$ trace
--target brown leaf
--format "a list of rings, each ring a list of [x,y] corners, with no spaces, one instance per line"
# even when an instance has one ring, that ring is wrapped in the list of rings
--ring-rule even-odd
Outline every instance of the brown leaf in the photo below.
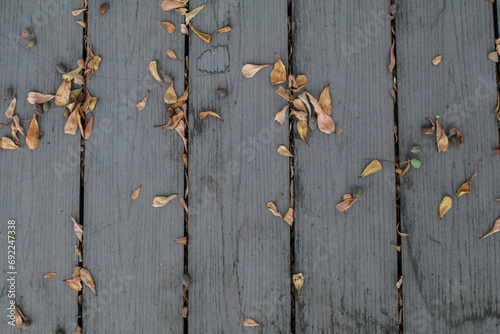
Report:
[[[295,109],[291,109],[290,115],[293,116],[295,116],[299,121],[303,121],[307,122],[308,120],[308,116],[307,112],[294,110]]]
[[[0,124],[0,128],[2,128],[8,126],[12,124],[12,122],[11,122],[4,124]]]
[[[174,86],[174,82],[172,81],[166,92],[164,96],[164,102],[168,104],[171,104],[176,102],[177,101],[177,97]]]
[[[17,146],[19,144],[19,140],[17,137],[17,132],[21,133],[21,135],[25,136],[24,133],[24,128],[21,126],[19,116],[15,115],[13,115],[11,119],[12,119],[11,130],[12,128],[12,135],[15,140]]]
[[[409,234],[401,232],[400,233],[399,227],[400,223],[398,221],[397,226],[397,234],[400,236],[409,236]]]
[[[141,189],[142,185],[140,186],[132,193],[131,198],[133,200],[134,200],[139,196]]]
[[[30,327],[30,324],[28,323],[26,318],[15,302],[14,304],[14,314],[16,325],[17,328],[26,329]]]
[[[154,198],[152,205],[154,207],[163,207],[176,197],[179,195],[177,194],[172,194],[174,195],[166,196],[158,196]]]
[[[75,266],[73,269],[73,275],[72,275],[75,280],[80,281],[81,281],[81,274],[80,274],[82,267],[78,266]]]
[[[438,119],[436,117],[436,134],[438,149],[439,153],[444,152],[449,148],[449,143],[448,138],[444,130],[440,124]]]
[[[275,92],[289,102],[293,102],[295,99],[291,91],[280,86],[278,90]]]
[[[329,89],[329,85],[327,85],[322,92],[319,99],[319,103],[321,107],[322,107],[326,114],[331,115],[332,111],[331,97],[330,94]]]
[[[445,196],[442,200],[439,206],[439,210],[440,218],[441,220],[443,217],[449,210],[452,206],[452,200],[449,196]]]
[[[428,134],[432,134],[435,130],[435,125],[433,121],[429,118],[426,119],[431,123],[431,127],[426,126],[422,126],[421,129],[423,133],[427,135]]]
[[[213,33],[211,34],[213,35],[221,33],[224,33],[229,32],[233,29],[229,26],[227,26],[222,28],[221,28],[216,31]]]
[[[282,214],[278,212],[276,207],[274,203],[270,201],[268,202],[267,203],[267,207],[271,213],[275,216],[277,216],[283,219],[283,218]]]
[[[260,327],[261,325],[254,320],[255,319],[249,318],[245,318],[243,323],[244,327]]]
[[[247,64],[242,67],[242,72],[244,77],[248,78],[252,78],[256,73],[262,69],[271,65],[271,64],[258,65],[254,64]]]
[[[94,116],[92,115],[87,123],[85,127],[84,134],[83,138],[85,139],[89,139],[90,138],[93,126],[93,118]]]
[[[319,130],[325,133],[330,134],[335,130],[335,125],[331,116],[326,113],[322,108],[319,103],[311,94],[307,93],[307,95],[312,103],[317,114],[317,121]]]
[[[188,207],[186,201],[185,202],[184,197],[183,199],[181,196],[180,201],[183,206],[186,213],[189,213]]]
[[[0,140],[1,148],[4,149],[8,149],[17,150],[22,149],[14,143],[13,140],[7,137],[2,137],[1,142]]]
[[[293,225],[294,220],[296,217],[296,215],[295,211],[291,208],[289,208],[283,219],[292,227]]]
[[[395,52],[395,43],[393,40],[390,52],[390,58],[389,71],[392,72],[393,72],[396,63]]]
[[[171,33],[175,32],[176,28],[175,25],[167,21],[165,21],[159,20],[168,32]]]
[[[171,0],[164,0],[161,5],[161,9],[165,11],[166,11],[179,8],[187,6],[186,5],[187,1]]]
[[[53,272],[50,272],[48,273],[44,275],[43,274],[43,278],[53,278],[57,276],[57,273]]]
[[[75,245],[74,247],[75,251],[75,256],[76,254],[79,258],[79,262],[83,262],[83,256],[82,258],[81,248],[79,248],[79,247]]]
[[[82,285],[80,281],[75,279],[71,279],[69,280],[63,280],[70,288],[76,291],[81,291],[82,289]]]
[[[297,92],[305,86],[306,86],[308,82],[308,78],[304,75],[298,75],[296,79],[296,90]]]
[[[91,58],[87,65],[87,69],[91,71],[91,74],[95,73],[98,69],[100,65],[102,58],[96,55]]]
[[[490,53],[489,52],[488,57],[489,59],[495,62],[499,62],[499,55],[497,51],[494,51]]]
[[[180,106],[184,109],[184,106],[181,106],[187,101],[189,94],[189,85],[185,90],[182,96],[179,97],[175,103],[170,106],[172,108],[176,108]],[[187,111],[187,107],[186,105],[186,109]]]
[[[297,129],[301,138],[308,144],[307,138],[308,128],[307,122],[305,121],[300,120],[297,124]]]
[[[300,297],[300,291],[304,283],[304,276],[302,273],[298,273],[293,275],[293,283],[295,287],[296,288],[298,293],[298,297]]]
[[[289,105],[286,105],[283,109],[276,114],[274,120],[278,121],[282,125],[285,120],[286,116],[286,112],[289,107]]]
[[[17,101],[16,97],[13,97],[5,113],[5,114],[8,118],[12,118],[15,108]],[[29,99],[29,95],[28,96],[28,101]],[[28,93],[30,94],[32,93]]]
[[[38,147],[39,141],[39,127],[38,123],[36,119],[36,112],[33,112],[33,116],[26,136],[26,142],[27,146],[30,150],[34,150]]]
[[[377,160],[373,160],[365,169],[360,176],[361,177],[365,177],[369,175],[373,174],[381,170],[382,168],[382,167],[381,163]]]
[[[190,21],[207,5],[205,4],[201,6],[196,8],[185,14],[185,20],[186,20],[185,24],[188,25],[189,25]]]
[[[194,28],[190,23],[189,26],[196,34],[197,35],[204,41],[210,45],[211,45],[211,35],[203,33]]]
[[[344,198],[342,202],[338,204],[337,205],[336,207],[339,212],[344,212],[346,213],[349,208],[356,202],[358,198],[354,197],[349,197],[351,198]]]
[[[63,80],[55,96],[55,104],[58,106],[64,106],[69,102],[69,98],[71,89],[71,81],[65,80]]]
[[[80,75],[75,76],[74,81],[75,84],[80,85],[85,85],[85,79],[82,75],[78,74]]]
[[[470,193],[471,189],[471,184],[472,180],[476,177],[479,172],[479,171],[472,176],[470,180],[465,183],[457,190],[456,195],[458,197],[464,194]]]
[[[162,80],[159,75],[157,69],[157,62],[155,61],[151,61],[149,64],[149,70],[151,74],[158,82],[162,83]]]
[[[79,108],[77,108],[71,112],[64,127],[64,132],[68,134],[76,134],[77,128],[78,130],[78,118]]]
[[[170,58],[175,60],[179,60],[174,51],[170,49],[167,49],[166,51],[166,55]]]
[[[187,244],[187,237],[184,237],[176,239],[173,241],[181,244],[182,244],[186,246]]]
[[[443,55],[439,55],[437,56],[432,60],[432,64],[436,66],[440,63],[443,58]]]
[[[184,143],[185,151],[187,151],[187,140],[185,136],[185,128],[186,130],[185,124],[183,120],[181,120],[177,126],[176,125],[175,129],[177,132],[181,137]]]
[[[218,118],[223,122],[225,121],[216,113],[212,111],[206,111],[204,112],[200,112],[200,117],[202,120],[209,115],[210,115],[214,116]]]
[[[71,219],[73,223],[73,227],[76,235],[78,238],[81,243],[84,231],[83,233],[83,226],[77,222],[73,215],[71,213]]]
[[[285,66],[278,55],[278,54],[275,53],[276,59],[277,57],[277,61],[274,65],[274,67],[270,75],[271,80],[271,84],[273,85],[281,83],[286,82],[287,79],[286,74],[286,70]]]
[[[463,143],[463,136],[458,130],[458,128],[453,128],[449,130],[448,136],[451,141],[454,145],[461,146]]]
[[[80,271],[80,275],[81,279],[84,283],[86,285],[92,290],[95,295],[97,295],[94,282],[91,274],[89,270],[85,268],[81,268]]]
[[[500,219],[497,219],[495,222],[493,227],[491,231],[485,235],[478,239],[480,240],[490,236],[498,232],[500,232]]]
[[[294,157],[294,156],[288,149],[288,148],[283,145],[280,145],[277,150],[279,154],[280,154],[287,157]]]
[[[141,101],[136,105],[137,110],[143,110],[148,99],[150,95],[150,91],[148,90],[147,96]]]

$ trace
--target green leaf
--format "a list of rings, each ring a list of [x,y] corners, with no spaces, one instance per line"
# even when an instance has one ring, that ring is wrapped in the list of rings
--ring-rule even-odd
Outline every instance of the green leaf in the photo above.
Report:
[[[419,153],[421,151],[421,147],[419,146],[414,146],[411,148],[411,152],[414,153]]]
[[[411,159],[411,166],[417,169],[421,167],[421,162],[419,160],[415,159]]]

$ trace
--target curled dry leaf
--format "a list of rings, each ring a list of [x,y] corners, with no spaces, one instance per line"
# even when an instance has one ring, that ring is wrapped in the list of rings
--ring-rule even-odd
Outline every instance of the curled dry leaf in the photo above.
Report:
[[[256,73],[262,69],[271,65],[271,64],[258,65],[254,64],[247,64],[242,67],[242,73],[244,77],[248,78],[252,78]]]
[[[140,186],[132,193],[131,198],[133,200],[134,200],[139,196],[141,189],[142,185]]]
[[[179,60],[174,51],[170,49],[167,49],[166,51],[166,55],[170,58],[175,60]]]
[[[64,128],[64,132],[68,134],[76,134],[76,132],[78,128],[78,118],[79,108],[77,108],[71,112],[68,118]]]
[[[43,274],[43,278],[52,278],[57,277],[57,273],[54,272],[50,272],[48,273],[44,275]]]
[[[17,101],[16,97],[13,97],[5,113],[5,114],[8,118],[12,118],[15,108]],[[29,100],[29,95],[28,96],[28,102]],[[32,93],[28,93],[30,94]]]
[[[458,130],[458,128],[453,128],[449,130],[448,136],[451,141],[454,145],[461,146],[463,143],[463,136]]]
[[[172,104],[176,102],[177,101],[177,97],[174,86],[174,82],[172,81],[170,85],[166,91],[164,97],[164,102],[168,104]]]
[[[327,114],[322,108],[319,103],[311,94],[307,93],[307,95],[312,103],[317,114],[317,121],[319,130],[325,133],[330,134],[335,130],[335,125],[333,120],[330,115]]]
[[[280,86],[278,90],[275,92],[289,102],[293,102],[295,99],[291,91]]]
[[[157,62],[155,61],[151,61],[149,64],[149,70],[151,74],[158,82],[162,83],[162,80],[159,75],[157,69]]]
[[[440,124],[438,119],[436,117],[436,134],[438,149],[439,153],[444,152],[449,148],[449,143],[448,138],[444,130]]]
[[[261,325],[254,320],[255,319],[249,318],[245,318],[243,323],[244,327],[260,327]]]
[[[191,11],[186,13],[185,16],[185,20],[186,20],[185,24],[188,25],[189,25],[190,21],[207,5],[205,4],[201,6],[196,8]]]
[[[13,115],[11,119],[12,119],[11,130],[12,128],[12,135],[17,145],[19,144],[19,140],[17,136],[17,132],[21,133],[22,136],[25,136],[24,132],[24,128],[21,126],[19,116],[15,115]]]
[[[71,89],[71,81],[67,80],[63,80],[59,88],[56,93],[55,98],[55,104],[60,107],[64,106],[69,102],[69,98]]]
[[[323,109],[326,114],[331,115],[332,111],[331,97],[330,94],[329,89],[329,85],[327,85],[322,92],[319,99],[319,103],[320,105]]]
[[[303,75],[298,75],[295,82],[296,82],[296,86],[297,92],[301,89],[307,85],[308,81],[308,80],[307,76]]]
[[[493,61],[495,62],[499,62],[499,55],[497,51],[493,51],[488,54],[488,58]]]
[[[88,61],[86,73],[90,70],[91,76],[97,71],[100,65],[101,60],[102,60],[100,56],[95,55],[89,60],[91,61]]]
[[[167,21],[165,21],[159,20],[168,32],[168,33],[172,33],[175,32],[176,29],[175,25]]]
[[[298,273],[293,275],[293,283],[295,287],[296,288],[298,293],[298,297],[300,297],[300,291],[304,283],[304,276],[302,273]]]
[[[377,160],[373,160],[365,169],[360,176],[361,177],[365,177],[369,175],[373,174],[381,170],[382,168],[382,167],[381,163]]]
[[[181,204],[182,204],[184,209],[187,214],[189,213],[188,207],[186,201],[185,202],[184,198],[181,197],[180,200]]]
[[[296,215],[295,211],[291,208],[289,208],[283,219],[292,227],[293,225],[294,220],[296,217]]]
[[[173,241],[181,244],[182,244],[186,246],[187,244],[187,237],[184,237],[176,239]]]
[[[277,61],[274,65],[274,67],[270,75],[271,80],[271,84],[273,85],[281,83],[286,82],[287,79],[286,74],[286,70],[285,66],[278,55],[278,54],[275,53],[276,59],[277,57]]]
[[[498,232],[500,232],[500,219],[497,219],[495,222],[493,227],[491,231],[485,235],[478,239],[480,240],[490,236]]]
[[[0,140],[0,145],[2,149],[20,150],[21,148],[15,144],[13,140],[7,137],[2,137],[1,142]]]
[[[346,213],[349,208],[358,200],[358,197],[347,197],[345,195],[341,203],[337,204],[337,206],[336,207],[339,212],[343,212]]]
[[[274,203],[270,201],[268,202],[267,203],[267,207],[271,213],[275,216],[282,218],[283,218],[282,214],[278,212],[276,207]]]
[[[95,295],[97,295],[93,278],[89,270],[85,268],[81,268],[80,271],[80,277],[83,282],[92,290]]]
[[[71,81],[72,80],[79,74],[82,68],[80,65],[78,68],[69,72],[63,74],[62,77],[63,80]]]
[[[148,89],[147,96],[145,98],[136,105],[137,110],[143,110],[150,95],[150,91]]]
[[[292,110],[290,113],[291,116],[295,116],[299,121],[303,121],[307,122],[308,120],[308,116],[307,112],[301,111],[297,111],[293,109]]]
[[[16,325],[17,328],[26,329],[28,329],[30,326],[26,318],[15,302],[14,305],[14,314]]]
[[[280,154],[287,157],[294,157],[294,156],[288,149],[288,148],[283,145],[280,145],[277,150],[279,154]]]
[[[397,289],[400,289],[402,285],[403,281],[403,276],[400,276],[400,278],[396,284]]]
[[[299,133],[300,136],[308,146],[307,136],[308,130],[308,126],[306,121],[300,120],[297,124],[297,129]]]
[[[456,193],[457,198],[458,197],[464,194],[470,193],[471,188],[471,184],[472,180],[476,177],[479,172],[479,171],[472,176],[470,180],[465,183],[461,186],[459,188]]]
[[[216,113],[212,111],[206,111],[204,112],[200,112],[200,114],[199,114],[201,119],[203,120],[204,119],[209,115],[210,115],[214,116],[218,118],[223,122],[225,121],[221,118],[221,116]]]
[[[445,196],[442,200],[439,206],[439,210],[440,218],[441,220],[445,214],[449,211],[452,206],[452,201],[451,197],[447,196]]]
[[[187,1],[171,0],[164,0],[161,5],[162,10],[166,11],[179,8],[187,6],[186,5]]]
[[[184,143],[185,151],[187,151],[187,140],[185,136],[185,128],[186,130],[185,124],[183,120],[181,120],[177,126],[175,128],[176,132],[180,135]]]
[[[26,142],[27,146],[30,150],[34,150],[38,147],[39,141],[39,127],[38,123],[36,119],[36,112],[34,112],[26,137]]]
[[[435,130],[435,125],[431,118],[427,118],[431,124],[431,126],[422,126],[421,129],[424,134],[429,135],[427,134],[432,134]]]
[[[440,63],[443,58],[443,55],[439,55],[437,56],[432,60],[432,64],[436,66]]]
[[[227,26],[222,28],[221,28],[216,31],[213,33],[211,34],[213,35],[221,33],[224,33],[229,32],[233,29],[229,26]]]
[[[393,40],[390,52],[390,56],[389,71],[392,72],[393,72],[396,63],[395,50],[395,43]]]
[[[91,135],[93,127],[93,119],[94,115],[92,115],[86,124],[85,129],[83,133],[83,138],[85,139],[89,139]]]
[[[196,34],[197,35],[204,41],[210,45],[211,45],[211,35],[204,33],[201,32],[196,29],[190,24],[189,25],[189,26]]]
[[[70,288],[76,291],[81,291],[82,289],[82,285],[80,281],[75,279],[71,279],[69,280],[63,280]]]
[[[75,245],[74,247],[75,251],[75,255],[77,255],[79,259],[79,262],[83,262],[82,251],[81,253],[81,248],[79,248],[79,247]]]
[[[83,233],[83,226],[77,222],[73,215],[71,213],[71,219],[73,223],[73,227],[76,235],[78,238],[81,243],[84,231]]]
[[[397,232],[399,236],[409,236],[409,234],[401,232],[400,233],[399,227],[400,223],[398,221],[397,226]]]
[[[12,122],[11,122],[4,124],[0,124],[0,128],[2,128],[8,126],[12,124]]]
[[[289,105],[286,105],[283,109],[276,114],[274,120],[278,121],[282,125],[286,117],[286,112],[289,107]]]
[[[87,23],[86,25],[85,21],[77,20],[78,21],[74,21],[85,29],[87,28]]]
[[[172,194],[174,195],[166,196],[158,196],[154,198],[152,205],[154,207],[163,207],[176,197],[179,195],[177,194]]]

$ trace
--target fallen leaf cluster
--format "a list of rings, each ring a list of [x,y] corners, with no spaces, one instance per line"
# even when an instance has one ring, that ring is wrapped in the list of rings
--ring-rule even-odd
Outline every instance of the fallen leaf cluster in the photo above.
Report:
[[[436,137],[438,150],[440,153],[448,150],[449,146],[449,140],[455,145],[460,146],[463,144],[463,135],[459,132],[458,128],[454,128],[450,129],[447,135],[444,129],[441,125],[439,121],[439,116],[436,116],[435,123],[430,118],[426,118],[428,119],[431,125],[429,126],[422,126],[421,129],[423,133],[427,135],[432,134],[436,131]]]
[[[495,62],[499,62],[500,46],[500,38],[495,40],[495,51],[489,53],[488,56],[489,59]]]

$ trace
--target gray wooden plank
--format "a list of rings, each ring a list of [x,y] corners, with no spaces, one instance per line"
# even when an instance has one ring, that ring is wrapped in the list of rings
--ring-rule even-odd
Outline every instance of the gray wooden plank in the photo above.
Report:
[[[149,72],[148,65],[151,60],[158,60],[158,67],[175,79],[175,89],[180,96],[184,89],[184,63],[167,58],[165,52],[169,47],[183,60],[185,38],[179,30],[179,14],[162,12],[159,1],[151,2],[129,2],[125,5],[112,2],[106,15],[99,14],[99,2],[89,3],[89,43],[102,58],[101,67],[88,84],[90,92],[99,97],[95,115],[93,135],[86,142],[85,212],[84,265],[92,271],[97,287],[97,297],[88,291],[84,292],[83,324],[85,333],[183,333],[182,304],[182,276],[184,268],[183,246],[172,241],[184,235],[184,223],[183,208],[179,201],[184,191],[183,143],[175,131],[159,129],[153,126],[165,124],[168,120],[163,97],[168,85],[156,82]],[[179,194],[178,198],[162,208],[152,208],[154,196]],[[167,32],[158,19],[171,21],[178,27],[172,35]],[[146,96],[148,89],[151,93],[144,110],[138,111],[135,105]],[[142,190],[137,200],[130,200],[131,193],[142,184]]]
[[[69,333],[76,330],[77,302],[77,293],[67,287],[60,279],[70,278],[78,259],[74,254],[75,237],[70,220],[70,211],[78,217],[79,208],[80,156],[80,137],[64,134],[63,128],[66,121],[61,110],[52,103],[52,109],[46,114],[38,118],[40,130],[43,136],[36,151],[30,151],[20,135],[21,151],[0,150],[0,160],[2,199],[0,203],[0,248],[2,252],[0,295],[2,310],[1,333],[13,333],[19,330],[7,324],[10,288],[6,280],[10,275],[6,272],[16,271],[15,300],[32,323],[30,330],[35,333],[52,332],[59,328]],[[16,113],[20,118],[26,134],[33,114],[33,109],[26,99],[29,92],[55,93],[62,80],[55,68],[55,63],[60,62],[76,67],[76,61],[82,54],[83,31],[74,21],[70,11],[84,3],[76,0],[60,2],[56,7],[55,2],[42,3],[29,0],[24,2],[2,1],[0,5],[0,87],[2,93],[0,123],[7,123],[9,119],[3,114],[11,100],[3,100],[3,92],[11,85],[17,97]],[[15,270],[9,270],[7,260],[8,220],[15,219],[16,237],[16,259]],[[29,39],[21,38],[22,30],[34,27],[33,35],[38,42],[31,50],[24,49]],[[10,126],[0,129],[0,135],[12,138]],[[41,277],[48,272],[58,272],[57,278],[47,279]],[[54,31],[66,31],[55,39]]]
[[[343,129],[343,133],[327,135],[316,129],[309,139],[310,148],[295,133],[295,166],[303,170],[295,173],[295,204],[297,215],[295,227],[295,273],[302,272],[306,278],[300,297],[295,296],[296,314],[296,333],[396,333],[398,318],[395,283],[397,279],[397,252],[390,244],[396,242],[396,233],[394,167],[389,163],[383,163],[382,171],[362,179],[358,178],[372,158],[394,160],[393,103],[388,91],[392,86],[392,77],[388,70],[389,51],[391,46],[390,33],[390,21],[386,15],[389,1],[349,2],[311,0],[305,1],[293,1],[293,42],[295,75],[306,74],[310,80],[305,89],[318,98],[325,85],[330,84],[333,108],[332,116],[337,126]],[[351,193],[359,186],[363,192],[360,198],[344,215],[335,208],[345,193]]]
[[[210,33],[229,24],[233,29],[230,33],[214,35],[211,47],[190,32],[190,63],[189,74],[191,91],[189,107],[190,141],[189,164],[190,189],[189,236],[189,270],[190,276],[188,329],[190,333],[244,333],[256,330],[260,333],[290,333],[290,287],[289,226],[282,220],[272,215],[266,208],[267,201],[274,201],[280,211],[286,212],[289,205],[289,184],[288,159],[275,152],[280,144],[288,145],[288,127],[273,120],[276,113],[285,105],[284,100],[275,93],[277,87],[270,84],[269,67],[248,80],[242,76],[241,67],[247,63],[263,64],[276,62],[275,50],[286,64],[287,56],[287,0],[269,1],[262,0],[239,2],[223,0],[210,3],[191,21],[196,29]],[[199,112],[213,110],[222,116],[224,123],[212,116],[201,121]],[[248,316],[261,324],[262,328],[243,328],[243,321]],[[228,97],[220,100],[215,92],[217,88],[227,89]],[[191,9],[204,4],[199,0],[189,2]]]
[[[490,230],[498,216],[498,171],[500,167],[499,157],[491,151],[498,146],[498,130],[494,113],[496,98],[495,64],[486,57],[494,48],[493,18],[491,2],[448,1],[446,11],[431,30],[432,25],[444,6],[438,1],[401,1],[397,16],[397,43],[399,103],[400,152],[402,159],[412,145],[420,145],[423,151],[418,154],[423,167],[408,174],[412,184],[401,182],[401,215],[402,229],[411,235],[403,239],[402,250],[404,313],[403,323],[405,332],[448,333],[496,333],[499,319],[500,297],[497,278],[500,261],[496,255],[499,250],[498,235],[481,241],[477,239]],[[463,147],[451,146],[447,152],[438,153],[435,135],[424,136],[419,128],[426,123],[426,117],[441,116],[440,121],[446,131],[456,126],[464,137]],[[457,198],[454,192],[478,170],[478,175],[472,183],[472,192]],[[439,203],[445,195],[453,198],[453,206],[441,221],[438,214]],[[438,67],[431,64],[432,59],[440,54],[445,55]],[[440,243],[433,243],[426,235]]]

